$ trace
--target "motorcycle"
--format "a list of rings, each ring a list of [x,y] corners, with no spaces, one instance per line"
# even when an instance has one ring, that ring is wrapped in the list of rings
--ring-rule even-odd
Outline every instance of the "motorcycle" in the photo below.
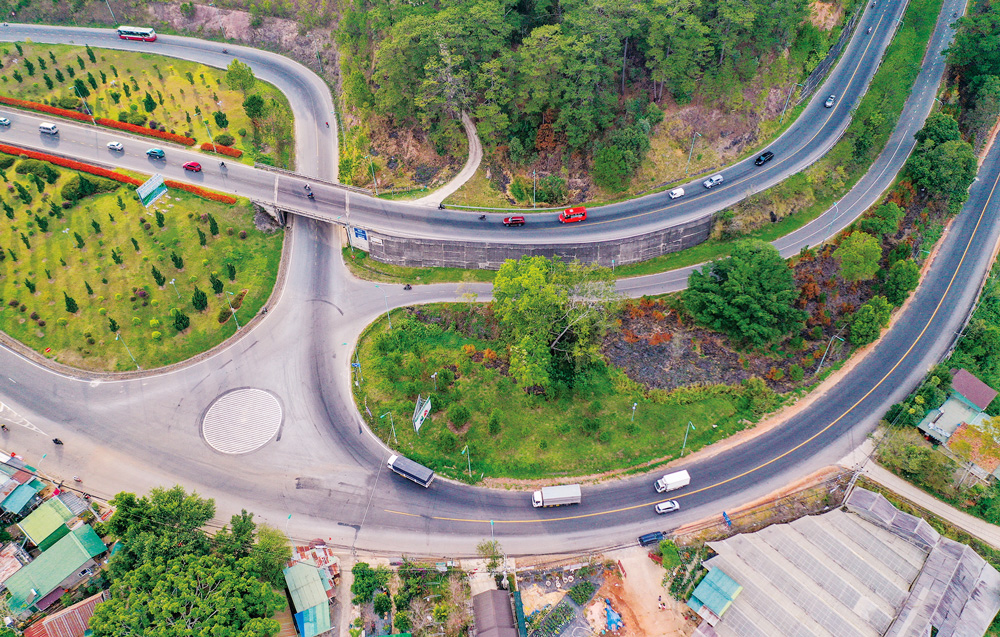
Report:
[[[314,200],[314,195],[311,191],[307,193],[307,198],[311,199],[309,200]]]
[[[412,290],[412,288],[410,284],[405,284],[403,288],[405,290]]]
[[[869,27],[867,31],[867,32],[869,35],[872,31],[872,27]]]
[[[64,443],[59,438],[55,438],[51,440],[53,441],[52,442],[57,445],[63,445]]]
[[[478,217],[480,221],[481,220],[485,220],[487,215],[483,214]]]

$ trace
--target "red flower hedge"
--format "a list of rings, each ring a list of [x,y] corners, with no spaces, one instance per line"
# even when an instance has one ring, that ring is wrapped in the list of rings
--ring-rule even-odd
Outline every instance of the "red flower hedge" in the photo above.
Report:
[[[102,125],[143,135],[155,137],[189,146],[193,146],[197,140],[184,136],[160,131],[146,127],[104,118],[97,118],[96,122]]]
[[[110,170],[80,162],[4,144],[0,144],[0,152],[16,156],[22,155],[28,158],[45,161],[67,168],[84,172],[135,186],[142,184],[142,180]],[[194,185],[172,180],[165,180],[165,184],[169,187],[186,191],[210,200],[231,204],[235,204],[237,200],[232,196],[211,191]]]
[[[202,188],[198,186],[172,180],[165,180],[165,184],[169,187],[187,191],[204,198],[214,201],[230,204],[235,204],[237,200],[235,197]]]
[[[97,118],[93,121],[91,116],[75,111],[46,105],[41,103],[0,96],[0,103],[61,116],[84,122],[90,122],[94,121],[98,124],[147,136],[159,138],[189,146],[193,146],[197,141],[188,137],[160,131],[144,127],[105,118]]]
[[[0,103],[6,104],[66,117],[80,121],[91,122],[92,118],[86,114],[71,110],[50,106],[44,104],[2,96],[0,96]]]
[[[236,158],[242,157],[243,152],[241,150],[217,144],[213,144],[209,142],[203,142],[199,148],[204,151],[217,153]]]
[[[4,144],[0,144],[0,151],[15,156],[23,155],[29,158],[49,162],[63,167],[88,173],[136,186],[144,182],[136,178],[103,168],[64,158]]]

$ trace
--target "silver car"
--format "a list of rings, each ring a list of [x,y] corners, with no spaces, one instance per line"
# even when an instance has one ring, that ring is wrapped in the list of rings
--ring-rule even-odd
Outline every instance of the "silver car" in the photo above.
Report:
[[[710,189],[724,181],[722,174],[715,174],[707,179],[703,182],[703,186],[708,189]]]
[[[831,108],[834,104],[836,100],[836,96],[835,94],[831,94],[827,99],[824,104],[826,108]]]
[[[664,514],[676,511],[680,509],[679,503],[675,500],[671,500],[662,502],[655,505],[655,510],[657,514]]]

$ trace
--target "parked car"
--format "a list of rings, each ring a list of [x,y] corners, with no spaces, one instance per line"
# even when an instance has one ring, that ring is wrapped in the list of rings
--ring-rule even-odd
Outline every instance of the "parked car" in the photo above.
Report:
[[[670,191],[669,191],[668,195],[670,199],[676,199],[684,196],[685,192],[683,188],[676,188]]]
[[[526,221],[524,216],[519,215],[515,216],[505,217],[503,220],[503,224],[508,227],[513,226],[521,226],[525,225]]]
[[[826,108],[830,108],[834,105],[836,100],[836,96],[835,94],[831,94],[827,99],[824,104]]]
[[[774,153],[770,151],[766,151],[759,156],[758,156],[754,162],[756,166],[761,166],[770,161],[774,157]]]
[[[198,172],[202,172],[202,167],[200,163],[192,161],[183,164],[183,168],[187,171]]]
[[[658,531],[656,532],[648,533],[638,537],[638,543],[643,546],[658,544],[664,539],[664,534]]]
[[[724,178],[721,174],[715,174],[707,179],[703,182],[703,186],[708,189],[710,189],[719,184],[723,182]]]
[[[587,216],[587,211],[585,207],[575,207],[566,209],[559,214],[559,220],[564,223],[576,222],[585,220]]]
[[[119,152],[123,151],[124,147],[120,142],[113,141],[107,143],[107,148],[112,151]]]
[[[162,149],[156,148],[151,148],[146,151],[147,158],[156,159],[165,159],[165,153]]]
[[[675,500],[669,500],[671,501],[662,502],[655,505],[655,512],[658,514],[663,514],[668,513],[679,510],[680,507],[678,502]]]
[[[4,117],[0,117],[0,126],[4,126],[6,127],[11,125],[11,122],[8,118]]]

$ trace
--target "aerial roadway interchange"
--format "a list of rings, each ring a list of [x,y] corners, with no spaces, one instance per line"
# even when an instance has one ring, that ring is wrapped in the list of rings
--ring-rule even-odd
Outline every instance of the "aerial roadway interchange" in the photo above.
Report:
[[[381,290],[347,276],[339,255],[339,235],[334,225],[302,217],[292,218],[286,281],[269,313],[211,356],[188,365],[125,379],[56,373],[3,349],[0,400],[32,429],[16,431],[9,443],[28,461],[51,473],[84,475],[89,490],[106,497],[122,489],[142,492],[151,486],[178,483],[218,501],[220,517],[247,507],[296,538],[328,537],[338,544],[363,549],[428,553],[468,554],[492,530],[511,554],[554,552],[631,543],[639,533],[665,529],[737,506],[842,458],[863,439],[887,406],[905,395],[949,346],[969,312],[1000,232],[994,196],[1000,165],[995,147],[985,161],[965,207],[952,225],[916,294],[883,340],[833,387],[825,388],[810,405],[769,432],[716,455],[678,466],[691,472],[692,486],[670,496],[682,502],[682,510],[666,519],[653,514],[652,504],[665,499],[654,492],[652,474],[585,488],[582,504],[568,509],[532,509],[529,494],[473,488],[439,479],[426,490],[384,470],[389,451],[366,430],[350,398],[348,360],[359,332],[385,310]],[[836,69],[792,129],[769,147],[778,156],[762,169],[753,170],[747,161],[723,171],[728,183],[703,193],[688,184],[691,195],[669,209],[661,195],[595,211],[588,222],[560,227],[543,215],[529,233],[510,234],[497,222],[485,229],[472,217],[350,195],[351,224],[383,224],[388,229],[442,236],[493,233],[507,241],[531,241],[537,233],[583,237],[627,235],[671,216],[718,210],[747,193],[746,175],[757,175],[757,190],[800,169],[810,158],[788,151],[802,135],[810,140],[800,154],[832,146],[860,95],[881,49],[864,35],[870,21],[878,37],[900,3],[886,3],[866,15]],[[929,110],[944,67],[940,54],[950,38],[949,16],[961,6],[947,1],[901,124],[874,167],[841,205],[803,230],[799,240],[814,245],[836,232],[872,203],[896,174]],[[218,397],[242,387],[267,390],[281,403],[282,419],[275,439],[252,454],[230,455],[215,452],[202,440],[201,425],[205,412]],[[129,153],[116,164],[153,172],[139,153],[154,145],[167,148],[166,176],[180,177],[182,162],[205,158],[196,153],[62,121],[60,141],[52,148],[38,138],[36,116],[7,110],[2,111],[15,122],[2,141],[116,165],[105,149],[107,141],[120,140]],[[192,177],[211,187],[248,196],[258,179],[274,190],[274,174],[233,165],[230,184],[206,161],[206,171]],[[163,36],[152,48],[176,46],[168,53],[224,67],[220,45]],[[458,285],[387,289],[390,305],[456,300]],[[319,144],[312,157],[299,145],[298,165],[303,174],[332,180],[336,145]],[[322,100],[303,99],[288,87],[313,85],[301,76],[269,79],[290,96],[298,129]],[[629,294],[674,290],[685,276],[668,273],[621,283]],[[63,29],[11,26],[2,32],[3,39],[46,38],[69,39]],[[316,184],[316,197],[333,218],[348,211],[336,206],[345,191]],[[110,32],[81,31],[92,46],[143,47],[114,39]],[[299,179],[280,176],[281,196],[302,198]],[[841,105],[826,111],[821,104],[828,93],[838,93]],[[325,128],[314,110],[310,117],[322,137]],[[67,443],[53,450],[50,438],[59,437]],[[797,253],[791,236],[782,247]],[[251,50],[232,48],[242,60]]]

